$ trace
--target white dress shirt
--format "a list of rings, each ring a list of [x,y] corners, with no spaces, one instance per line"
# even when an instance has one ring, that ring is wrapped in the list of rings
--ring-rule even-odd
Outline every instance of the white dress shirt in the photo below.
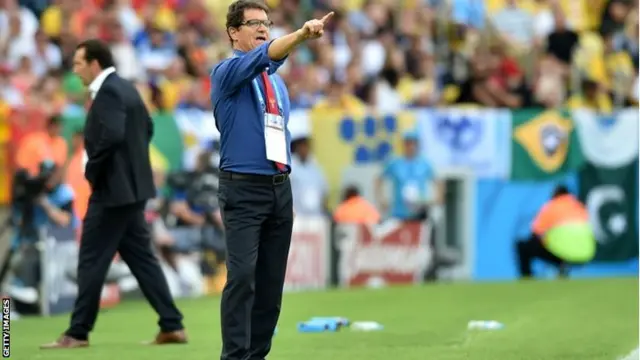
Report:
[[[116,70],[115,67],[109,67],[103,70],[102,70],[100,74],[92,81],[88,88],[91,93],[91,98],[94,99],[97,93],[106,79],[111,73],[115,73]]]
[[[91,82],[88,88],[91,94],[92,101],[95,98],[102,85],[108,76],[116,71],[115,67],[109,67],[103,70],[102,70],[100,74]],[[89,159],[86,149],[83,156],[83,168],[86,169],[86,165]]]

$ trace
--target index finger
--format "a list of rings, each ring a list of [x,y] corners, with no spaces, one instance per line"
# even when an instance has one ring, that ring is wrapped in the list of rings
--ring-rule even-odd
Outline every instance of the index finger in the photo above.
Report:
[[[333,10],[332,12],[329,13],[324,16],[320,21],[324,24],[326,24],[331,18],[334,14]]]

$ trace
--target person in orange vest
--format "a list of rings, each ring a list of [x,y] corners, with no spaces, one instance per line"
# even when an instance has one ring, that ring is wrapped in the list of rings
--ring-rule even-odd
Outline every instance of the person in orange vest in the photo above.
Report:
[[[49,118],[45,129],[26,135],[19,144],[15,160],[17,168],[26,169],[32,177],[38,174],[40,164],[44,161],[53,161],[58,168],[63,168],[67,159],[68,152],[66,140],[60,135],[62,127],[62,119],[56,115]]]
[[[338,205],[333,215],[334,220],[336,223],[365,224],[377,224],[380,220],[380,214],[376,208],[369,202],[365,198],[361,196],[359,190],[354,186],[350,186],[345,189],[342,203]]]
[[[73,190],[76,196],[75,207],[75,211],[80,220],[83,220],[87,210],[90,194],[91,196],[91,188],[84,176],[84,163],[83,158],[85,153],[84,144],[84,136],[83,131],[80,129],[74,133],[72,140],[72,153],[67,166],[66,173],[66,180]]]
[[[575,221],[588,222],[588,212],[584,205],[570,193],[566,186],[560,185],[555,190],[551,200],[546,203],[538,213],[532,225],[532,235],[526,240],[521,240],[516,243],[516,252],[518,261],[520,277],[527,278],[533,276],[531,266],[534,259],[539,259],[553,265],[558,268],[559,276],[564,277],[568,276],[567,264],[564,260],[553,254],[545,247],[544,237],[547,232],[560,225]]]

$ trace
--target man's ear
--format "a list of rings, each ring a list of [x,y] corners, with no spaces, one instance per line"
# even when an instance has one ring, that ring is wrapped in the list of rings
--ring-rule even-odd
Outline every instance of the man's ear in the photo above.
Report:
[[[239,40],[237,38],[239,29],[231,27],[227,31],[228,35],[232,42]]]

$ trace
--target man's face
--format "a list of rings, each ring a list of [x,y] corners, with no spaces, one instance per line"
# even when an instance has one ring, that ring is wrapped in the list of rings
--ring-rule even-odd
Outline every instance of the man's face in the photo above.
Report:
[[[80,48],[75,51],[73,59],[73,71],[76,75],[80,77],[84,85],[87,86],[93,81],[99,72],[99,67],[97,61],[93,60],[90,64],[86,61],[85,50],[84,48]]]
[[[269,29],[271,24],[265,11],[258,9],[246,9],[244,12],[244,18],[243,25],[237,28],[230,28],[230,35],[235,44],[235,48],[241,51],[246,52],[252,50],[270,39]]]
[[[306,140],[301,141],[298,146],[296,150],[298,154],[302,159],[306,159],[309,155],[310,151],[310,144],[308,139],[304,139]]]
[[[406,157],[410,158],[414,156],[417,152],[417,143],[415,140],[411,139],[405,139],[404,144],[404,153]]]

